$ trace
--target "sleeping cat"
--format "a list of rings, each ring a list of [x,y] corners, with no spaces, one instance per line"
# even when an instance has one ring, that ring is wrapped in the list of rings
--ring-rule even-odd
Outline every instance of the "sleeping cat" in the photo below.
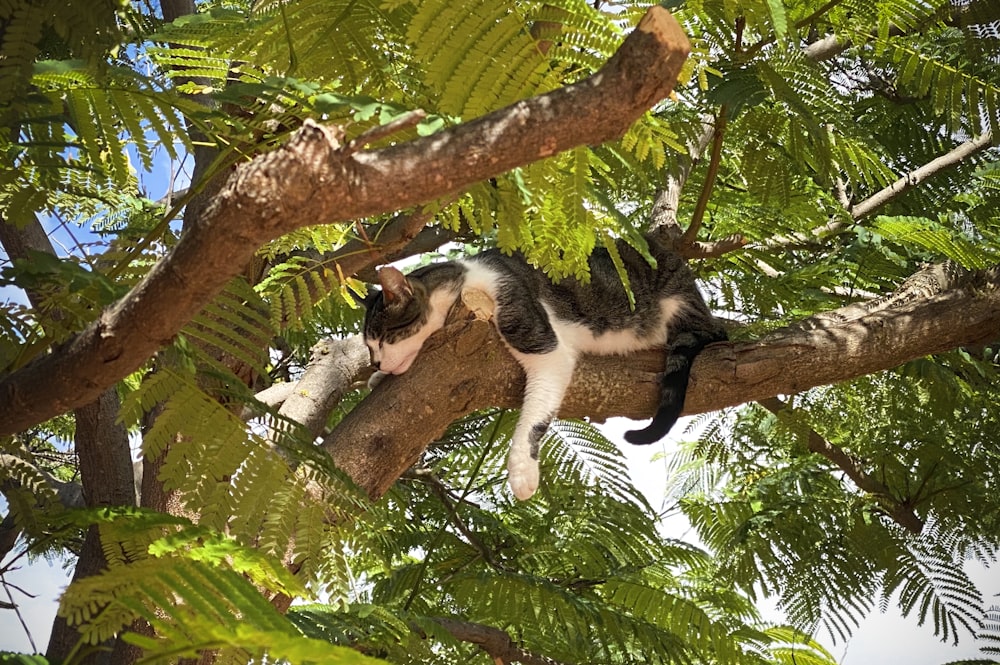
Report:
[[[669,351],[661,383],[660,403],[651,423],[645,429],[627,432],[624,438],[634,444],[650,444],[666,435],[682,411],[692,361],[705,345],[725,339],[725,331],[710,313],[685,262],[650,234],[646,239],[657,265],[655,269],[634,249],[620,240],[617,247],[627,271],[635,300],[634,310],[608,252],[600,247],[589,259],[591,279],[586,285],[570,277],[554,284],[539,270],[531,267],[519,253],[509,256],[492,249],[464,259],[424,266],[407,275],[392,267],[383,267],[378,274],[382,290],[373,290],[366,299],[364,337],[376,369],[372,385],[388,374],[401,374],[410,368],[426,339],[443,326],[448,313],[464,289],[477,289],[489,294],[495,304],[494,322],[508,347],[527,375],[521,415],[515,427],[508,462],[508,481],[517,499],[529,499],[539,484],[538,452],[540,442],[558,411],[580,354],[623,354],[642,349],[664,347]]]

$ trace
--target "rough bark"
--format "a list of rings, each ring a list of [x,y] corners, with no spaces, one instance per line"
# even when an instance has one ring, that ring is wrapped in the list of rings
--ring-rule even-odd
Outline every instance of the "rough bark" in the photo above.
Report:
[[[301,378],[283,401],[278,413],[302,426],[314,437],[322,433],[323,427],[330,412],[351,386],[354,378],[371,364],[368,350],[358,335],[340,340],[324,340],[312,348],[312,357]]]
[[[116,390],[106,390],[96,401],[75,410],[76,429],[75,448],[79,461],[84,500],[87,507],[136,506],[136,489],[127,431],[117,420],[120,406]],[[101,573],[107,566],[98,528],[92,525],[87,531],[73,577],[73,581]],[[78,630],[68,624],[65,618],[56,616],[45,656],[52,662],[63,662],[80,639]],[[112,664],[110,648],[93,652],[80,662],[97,665]],[[103,646],[111,647],[112,640]]]
[[[720,343],[707,348],[694,363],[685,413],[695,414],[800,391],[891,368],[918,357],[996,339],[1000,330],[1000,268],[972,273],[935,267],[908,280],[897,294],[866,306],[855,305],[814,317],[755,341]],[[459,309],[445,329],[428,339],[417,363],[405,374],[386,379],[322,442],[339,466],[373,497],[380,496],[456,418],[487,406],[520,407],[524,376],[484,313]],[[563,417],[588,417],[598,422],[617,415],[641,420],[651,416],[657,404],[658,376],[665,362],[663,352],[649,351],[622,357],[585,356],[579,365],[559,415]]]
[[[136,505],[136,489],[127,430],[118,423],[119,397],[113,387],[97,394],[94,400],[75,409],[75,450],[79,463],[83,502],[88,507]],[[55,251],[41,224],[36,219],[22,228],[16,228],[0,219],[0,242],[11,259],[28,259],[32,251],[54,255]],[[96,574],[107,566],[97,527],[92,527],[87,531],[74,573],[74,580]],[[47,658],[53,662],[62,662],[80,639],[79,632],[68,624],[64,618],[58,616],[54,622],[46,653]],[[108,662],[109,651],[96,652],[80,662],[91,663]],[[36,307],[40,304],[39,295],[28,291],[28,297]]]
[[[0,401],[11,406],[0,414],[0,435],[10,434],[93,400],[101,391],[135,370],[165,344],[250,260],[257,248],[274,237],[309,224],[357,219],[423,203],[458,192],[468,185],[582,144],[598,144],[622,135],[641,114],[670,93],[689,51],[688,39],[668,11],[654,5],[601,71],[578,83],[516,104],[437,134],[375,150],[354,152],[344,147],[340,129],[306,123],[285,146],[237,168],[196,219],[191,220],[178,244],[128,295],[102,313],[98,320],[55,352],[39,358],[0,381]]]

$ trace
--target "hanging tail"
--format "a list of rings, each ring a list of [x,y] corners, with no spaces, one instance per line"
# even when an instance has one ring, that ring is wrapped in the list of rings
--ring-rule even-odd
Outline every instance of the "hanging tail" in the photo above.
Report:
[[[677,336],[669,348],[665,368],[662,375],[659,406],[650,424],[645,429],[626,431],[624,437],[629,443],[640,445],[651,444],[663,438],[672,428],[683,410],[690,374],[690,369],[695,357],[709,344],[726,339],[725,331],[712,331],[686,332]]]

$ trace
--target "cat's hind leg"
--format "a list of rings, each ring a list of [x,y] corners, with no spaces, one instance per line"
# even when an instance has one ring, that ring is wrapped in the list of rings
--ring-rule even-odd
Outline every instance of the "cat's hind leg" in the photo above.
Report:
[[[526,375],[526,385],[521,413],[514,430],[508,461],[508,481],[515,496],[520,500],[526,500],[533,495],[539,484],[540,471],[538,461],[540,443],[557,412],[572,378],[576,357],[575,351],[561,344],[553,351],[541,354],[527,354],[512,350],[515,357],[522,366]]]

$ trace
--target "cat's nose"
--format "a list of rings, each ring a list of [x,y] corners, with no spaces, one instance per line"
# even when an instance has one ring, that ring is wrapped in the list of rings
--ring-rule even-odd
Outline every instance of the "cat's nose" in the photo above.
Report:
[[[380,369],[380,361],[374,361],[373,364],[375,369],[378,370]]]

